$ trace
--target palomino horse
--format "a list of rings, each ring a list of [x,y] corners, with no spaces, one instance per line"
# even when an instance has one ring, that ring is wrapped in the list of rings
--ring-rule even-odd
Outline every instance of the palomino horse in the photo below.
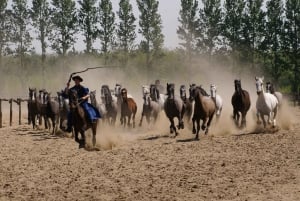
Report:
[[[282,104],[283,100],[283,96],[281,92],[275,91],[274,85],[270,82],[267,82],[266,85],[266,92],[269,93],[273,94],[277,99],[278,101],[278,108],[279,106],[279,109]]]
[[[108,86],[109,85],[102,85],[101,88],[101,98],[103,103],[104,103],[106,111],[105,119],[107,120],[109,124],[114,126],[116,121],[118,111],[117,98],[113,96],[112,97],[111,91]],[[117,89],[118,93],[120,93],[119,89]]]
[[[205,134],[207,134],[209,130],[210,125],[214,115],[216,108],[214,101],[209,97],[207,96],[202,95],[206,93],[203,91],[205,90],[200,87],[194,86],[190,86],[191,96],[190,98],[195,100],[194,112],[192,120],[193,122],[193,134],[196,134],[195,139],[196,140],[200,139],[199,138],[200,126],[200,120],[202,120],[202,127],[201,125],[202,130],[205,130]],[[195,128],[195,121],[197,124],[197,128]]]
[[[80,106],[80,103],[78,99],[78,95],[76,91],[74,90],[70,90],[69,93],[69,98],[70,110],[72,117],[72,124],[74,128],[75,137],[75,141],[79,143],[79,148],[84,148],[86,143],[85,132],[87,130],[92,128],[92,132],[93,136],[92,138],[93,148],[95,148],[96,142],[96,136],[98,121],[91,123],[88,119],[88,118],[82,106]],[[81,135],[81,140],[79,139],[78,134],[79,132]]]
[[[159,114],[160,110],[160,105],[156,102],[152,100],[151,101],[150,92],[149,86],[144,86],[146,85],[142,86],[143,94],[143,100],[144,100],[142,113],[141,118],[139,125],[140,126],[142,126],[143,117],[145,116],[148,123],[149,125],[150,123],[151,117],[153,117],[153,123],[155,123]]]
[[[60,109],[58,101],[57,101],[52,98],[51,97],[51,93],[45,91],[43,95],[44,95],[44,99],[46,102],[46,109],[45,118],[50,130],[50,125],[49,118],[51,119],[52,123],[52,134],[55,134],[57,130],[58,122],[59,124]]]
[[[164,109],[165,113],[169,120],[171,124],[170,127],[170,133],[171,133],[175,132],[175,136],[179,135],[178,134],[178,133],[175,126],[174,118],[177,117],[178,121],[178,129],[184,129],[184,125],[183,118],[185,111],[185,107],[183,102],[179,97],[175,97],[174,93],[175,89],[175,84],[171,83],[167,83],[167,98],[164,104]]]
[[[241,84],[241,80],[234,80],[235,90],[235,91],[232,97],[231,101],[233,108],[233,118],[237,127],[241,127],[242,128],[246,126],[246,115],[251,105],[250,97],[248,91],[242,89]],[[240,125],[239,123],[240,114],[239,114],[240,112],[242,116],[241,123]]]
[[[137,110],[137,105],[133,98],[129,97],[128,97],[127,93],[127,89],[125,88],[124,87],[121,91],[121,101],[122,99],[121,106],[121,116],[120,121],[122,126],[123,123],[125,128],[126,122],[126,117],[128,118],[128,122],[127,123],[128,127],[131,126],[130,120],[131,122],[131,118],[132,116],[133,126],[134,129],[135,125],[135,117]]]
[[[69,103],[69,99],[65,97],[65,93],[64,90],[60,90],[62,91],[57,92],[57,94],[59,105],[59,112],[60,110],[59,119],[59,128],[64,131],[67,129],[67,120],[68,114],[70,111]]]
[[[210,86],[211,97],[215,103],[216,107],[216,116],[217,120],[218,120],[221,114],[223,105],[223,101],[220,95],[218,94],[217,93],[217,89],[216,85],[212,84]]]
[[[180,96],[183,102],[184,102],[185,108],[185,113],[184,115],[187,122],[189,122],[191,118],[193,111],[193,102],[188,98],[187,97],[186,93],[186,89],[185,85],[181,85],[180,88]]]
[[[274,128],[276,125],[276,117],[278,106],[278,101],[276,97],[273,94],[269,93],[265,93],[264,90],[263,85],[263,81],[264,77],[255,77],[256,83],[256,88],[258,96],[256,103],[257,115],[257,122],[260,123],[261,123],[259,116],[260,116],[263,122],[264,128],[266,128],[266,122],[264,118],[265,115],[269,116],[268,117],[268,123],[270,124],[272,123]]]

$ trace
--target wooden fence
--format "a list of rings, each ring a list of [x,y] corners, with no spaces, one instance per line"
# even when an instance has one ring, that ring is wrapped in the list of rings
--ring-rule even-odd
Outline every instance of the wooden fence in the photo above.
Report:
[[[3,116],[2,109],[2,102],[8,102],[10,107],[8,108],[10,108],[9,112],[10,116],[9,121],[9,126],[12,126],[13,116],[13,103],[16,103],[18,105],[19,121],[19,125],[21,125],[22,121],[21,123],[22,116],[21,118],[22,112],[22,104],[20,103],[24,102],[28,102],[28,99],[20,99],[22,98],[12,99],[13,98],[7,99],[3,98],[1,99],[0,97],[0,128],[4,127],[3,126],[2,121]]]

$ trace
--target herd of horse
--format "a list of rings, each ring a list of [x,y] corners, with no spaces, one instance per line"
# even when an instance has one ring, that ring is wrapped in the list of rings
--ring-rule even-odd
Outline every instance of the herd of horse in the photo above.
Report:
[[[156,122],[161,111],[164,111],[166,116],[170,122],[170,133],[175,133],[175,138],[178,134],[178,130],[185,128],[184,124],[188,123],[192,120],[192,133],[195,134],[195,140],[199,140],[199,134],[201,129],[207,134],[214,116],[216,116],[217,122],[220,117],[222,112],[223,102],[222,98],[217,92],[217,88],[215,84],[210,85],[210,93],[207,93],[201,85],[191,84],[188,90],[185,85],[180,85],[180,96],[175,95],[175,83],[167,83],[166,91],[159,91],[157,86],[154,84],[142,86],[142,94],[143,102],[141,118],[138,126],[142,126],[144,117],[148,124]],[[33,125],[35,129],[37,120],[41,124],[42,117],[44,118],[45,128],[51,129],[50,120],[52,121],[52,134],[55,134],[59,127],[61,130],[65,131],[67,127],[67,120],[70,113],[72,114],[72,121],[75,140],[81,148],[85,146],[85,131],[92,128],[93,138],[93,145],[95,148],[96,140],[96,132],[98,123],[89,123],[86,115],[83,109],[80,105],[80,100],[75,92],[72,92],[66,97],[63,90],[59,91],[55,97],[51,97],[51,94],[45,90],[38,90],[34,88],[29,88],[28,115],[28,123]],[[96,97],[96,91],[90,91],[90,103],[100,111],[102,122],[114,127],[120,114],[120,124],[126,127],[135,127],[135,118],[137,111],[137,104],[133,97],[128,92],[126,88],[122,88],[121,84],[116,84],[114,89],[110,89],[108,85],[101,85],[101,97],[99,103]],[[268,117],[268,123],[276,127],[276,117],[278,110],[282,102],[282,93],[274,91],[274,86],[269,82],[267,82],[265,91],[263,85],[264,77],[255,77],[256,84],[257,98],[256,106],[257,112],[257,124],[262,122],[265,128],[267,125],[264,115]],[[231,103],[233,108],[233,118],[237,127],[242,128],[246,127],[246,115],[250,108],[251,104],[249,92],[241,87],[241,80],[236,79],[234,82],[234,92],[231,99]],[[78,136],[79,132],[82,135],[80,140]],[[176,117],[179,124],[175,125]],[[189,90],[189,97],[186,95]]]

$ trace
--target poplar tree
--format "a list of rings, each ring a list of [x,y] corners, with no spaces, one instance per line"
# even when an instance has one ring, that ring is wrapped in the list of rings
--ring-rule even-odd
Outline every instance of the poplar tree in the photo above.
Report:
[[[46,56],[46,49],[48,45],[47,42],[48,37],[51,30],[51,11],[48,0],[33,0],[32,3],[32,7],[30,11],[33,26],[38,34],[37,38],[40,42],[41,44],[42,58],[42,62],[45,62]]]
[[[53,11],[52,17],[52,21],[54,28],[53,27],[53,32],[51,32],[51,37],[50,39],[52,43],[51,45],[52,49],[56,51],[59,54],[65,56],[70,48],[74,45],[75,41],[75,35],[77,32],[77,21],[76,12],[75,1],[71,0],[52,0]]]
[[[197,15],[198,11],[198,1],[196,0],[181,0],[181,9],[179,13],[179,17],[178,20],[180,24],[178,27],[177,32],[179,38],[182,42],[180,44],[184,49],[186,52],[188,56],[188,60],[192,59],[191,58],[191,54],[196,51],[196,30],[198,26],[198,19]]]
[[[200,9],[199,14],[199,19],[198,40],[198,46],[201,52],[206,53],[209,55],[210,60],[211,60],[211,56],[215,50],[217,50],[218,46],[220,43],[221,27],[222,23],[221,6],[221,0],[202,0],[203,6],[204,7]]]
[[[10,22],[9,13],[7,9],[7,0],[0,0],[0,67],[2,64],[2,56],[6,54],[8,49],[9,49],[8,44],[10,40],[11,27]]]
[[[105,60],[107,60],[107,54],[113,46],[114,41],[115,23],[115,15],[112,9],[112,4],[110,0],[101,0],[99,4],[99,18],[100,26],[99,33],[99,37],[101,41],[101,50],[105,55]]]
[[[135,31],[136,27],[135,23],[136,19],[134,15],[132,10],[132,6],[129,1],[130,0],[120,0],[119,5],[119,9],[117,12],[119,19],[119,23],[117,28],[118,44],[118,45],[120,49],[124,55],[124,62],[123,62],[126,66],[128,59],[128,53],[132,50],[134,46],[134,42],[136,38],[136,34]]]
[[[160,14],[159,15],[158,10],[159,2],[156,0],[137,0],[137,3],[140,14],[139,17],[139,28],[138,32],[143,35],[143,39],[140,44],[140,47],[142,50],[146,55],[146,65],[149,69],[153,60],[153,58],[157,58],[159,55],[163,45],[164,39],[164,37],[162,33],[162,22]]]
[[[78,13],[78,20],[80,29],[83,34],[85,38],[84,41],[86,45],[85,53],[91,53],[93,50],[93,44],[97,37],[98,30],[97,27],[98,20],[96,4],[97,0],[79,0],[78,2],[80,6]]]

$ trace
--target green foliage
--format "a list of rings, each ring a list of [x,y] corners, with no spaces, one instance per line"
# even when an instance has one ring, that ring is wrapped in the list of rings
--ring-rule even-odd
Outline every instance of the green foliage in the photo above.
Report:
[[[159,2],[156,0],[137,0],[138,10],[139,8],[140,13],[139,20],[139,24],[140,28],[139,28],[138,32],[142,34],[143,38],[143,39],[140,44],[140,48],[146,55],[146,66],[148,67],[152,66],[153,59],[159,58],[161,55],[161,50],[163,45],[164,39],[164,37],[162,33],[162,22],[160,14],[159,15],[158,10]]]
[[[198,46],[200,50],[200,52],[205,53],[209,54],[207,55],[212,55],[215,50],[216,52],[218,48],[220,43],[220,37],[222,21],[221,8],[221,1],[219,0],[202,0],[203,6],[204,7],[200,9],[199,14],[199,19],[198,40]]]
[[[9,15],[7,9],[7,0],[0,0],[0,65],[1,63],[2,56],[6,54],[8,49],[8,43],[10,39],[11,26],[9,22]]]
[[[49,4],[47,0],[33,0],[32,3],[32,7],[30,11],[30,15],[32,20],[32,24],[38,34],[37,38],[40,42],[41,43],[42,57],[42,61],[45,62],[46,56],[47,41],[51,28],[51,10]]]
[[[56,51],[56,53],[60,54],[64,56],[66,55],[68,50],[74,45],[75,41],[75,35],[78,31],[77,26],[77,21],[76,12],[75,1],[71,0],[52,0],[53,11],[52,17],[52,21],[54,28],[53,27],[53,32],[51,34],[50,40],[52,43],[51,48]]]
[[[112,4],[110,0],[101,0],[99,4],[99,11],[98,9],[99,15],[99,20],[100,24],[99,33],[99,38],[101,42],[101,51],[106,55],[114,45],[114,41],[115,23],[115,15],[112,9]]]
[[[79,0],[78,2],[80,6],[78,13],[78,20],[80,29],[82,32],[85,38],[84,42],[86,43],[86,48],[85,52],[90,54],[93,50],[93,43],[97,37],[98,30],[97,28],[98,16],[97,9],[95,5],[97,1],[95,0]]]
[[[181,0],[181,9],[179,13],[179,17],[178,22],[179,20],[180,25],[177,30],[177,33],[180,40],[183,40],[180,44],[185,50],[189,56],[188,56],[190,59],[192,52],[196,53],[196,30],[198,26],[198,20],[197,16],[198,8],[198,1],[194,0]]]

